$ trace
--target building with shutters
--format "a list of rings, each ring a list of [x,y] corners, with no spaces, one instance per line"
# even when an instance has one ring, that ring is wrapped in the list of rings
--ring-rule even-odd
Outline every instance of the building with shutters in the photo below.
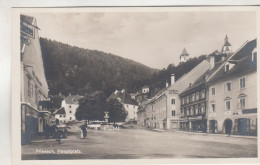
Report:
[[[250,135],[257,135],[257,57],[256,40],[248,41],[239,49],[224,63],[221,66],[210,78],[208,82],[208,107],[209,111],[208,116],[208,131],[211,133],[225,133],[229,134]]]

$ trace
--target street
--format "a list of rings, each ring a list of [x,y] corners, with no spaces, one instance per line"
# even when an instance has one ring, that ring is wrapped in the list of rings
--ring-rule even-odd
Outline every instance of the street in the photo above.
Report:
[[[100,131],[89,130],[88,135],[86,139],[80,139],[80,133],[72,133],[68,135],[67,139],[62,139],[61,144],[59,144],[53,139],[33,141],[32,143],[26,145],[22,145],[22,160],[39,159],[51,159],[49,160],[58,159],[139,159],[162,158],[236,158],[257,157],[257,138],[238,137],[223,135],[215,135],[181,132],[169,132],[165,131],[161,132],[157,131],[142,129],[122,129],[118,130]]]

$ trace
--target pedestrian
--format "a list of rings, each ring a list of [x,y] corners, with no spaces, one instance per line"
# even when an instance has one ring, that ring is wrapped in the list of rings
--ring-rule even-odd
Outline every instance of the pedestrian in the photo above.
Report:
[[[45,129],[45,138],[48,139],[49,139],[50,130],[50,126],[49,123],[47,123]]]
[[[85,139],[87,135],[87,126],[86,121],[83,121],[83,124],[80,126],[81,130],[81,138]]]

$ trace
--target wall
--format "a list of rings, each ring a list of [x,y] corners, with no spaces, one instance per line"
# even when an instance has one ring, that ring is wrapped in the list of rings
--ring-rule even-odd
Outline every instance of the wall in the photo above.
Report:
[[[137,114],[138,106],[137,105],[127,104],[123,104],[123,105],[125,109],[128,113],[127,118],[126,116],[126,121],[133,120],[137,120]]]
[[[247,95],[246,104],[246,105],[245,109],[256,108],[257,106],[257,93],[256,87],[257,77],[256,72],[255,72],[244,75],[242,75],[238,77],[231,78],[225,81],[221,81],[217,83],[209,85],[209,99],[208,108],[209,112],[208,117],[208,121],[211,120],[217,120],[218,122],[218,132],[220,133],[224,131],[223,125],[224,121],[228,118],[234,121],[235,118],[246,116],[242,114],[242,110],[238,108],[239,103],[238,96],[243,93],[243,94]],[[223,100],[227,97],[231,97],[231,107],[229,111],[225,111],[225,101]],[[230,92],[224,92],[224,82],[228,82],[226,81],[231,81],[232,83],[232,87]],[[239,83],[240,85],[239,79],[245,76],[246,78],[246,86],[244,89],[240,89]],[[215,102],[216,109],[215,112],[212,112],[211,103]],[[214,97],[211,93],[211,87],[215,87],[216,93]],[[233,113],[239,113],[235,115]]]

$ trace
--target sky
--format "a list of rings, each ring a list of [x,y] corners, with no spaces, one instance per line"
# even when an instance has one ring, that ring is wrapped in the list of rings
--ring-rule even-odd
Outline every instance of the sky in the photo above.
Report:
[[[226,34],[228,35],[229,41],[232,45],[231,49],[234,51],[244,44],[248,40],[256,39],[256,17],[254,12],[237,11],[213,12],[206,12],[202,11],[200,12],[114,12],[56,13],[24,13],[36,17],[38,27],[40,28],[39,35],[42,37],[58,41],[83,48],[102,51],[108,53],[110,53],[142,63],[150,67],[159,69],[166,68],[170,64],[178,65],[181,52],[185,47],[191,58],[199,56],[203,54],[209,54],[216,50],[221,50]]]

